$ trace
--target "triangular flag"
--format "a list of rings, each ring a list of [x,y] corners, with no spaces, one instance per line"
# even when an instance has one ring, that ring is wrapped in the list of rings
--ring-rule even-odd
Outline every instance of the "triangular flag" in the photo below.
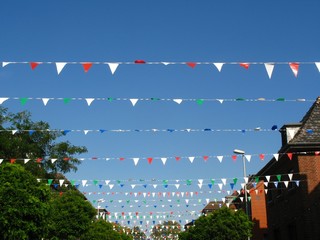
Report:
[[[61,71],[62,71],[66,64],[65,62],[56,62],[56,67],[58,75],[59,75]]]
[[[225,63],[213,63],[216,68],[217,68],[220,73],[222,69],[222,68],[224,64]]]
[[[193,162],[195,158],[196,157],[188,157],[188,159],[189,159],[192,164]]]
[[[315,62],[315,64],[319,72],[320,72],[320,62]]]
[[[180,99],[173,99],[173,101],[179,104],[182,104],[180,103],[184,100]]]
[[[186,63],[189,67],[194,68],[196,67],[197,63],[193,62],[188,62]]]
[[[1,104],[10,98],[0,98],[0,104]]]
[[[215,99],[218,101],[222,104],[224,101],[223,99]]]
[[[263,154],[259,154],[260,161],[261,159],[263,161],[265,157],[265,155]]]
[[[110,191],[114,186],[114,184],[109,184]]]
[[[60,187],[63,185],[64,181],[64,179],[60,179],[59,182]]]
[[[39,64],[40,63],[34,62],[30,62],[30,66],[33,71]]]
[[[48,98],[42,98],[42,100],[45,107],[50,99]]]
[[[292,63],[289,63],[289,65],[291,69],[295,76],[296,77],[297,77],[299,68],[299,63],[294,62],[290,62]]]
[[[88,132],[92,130],[83,130],[85,135],[87,135]]]
[[[288,187],[289,181],[284,181],[284,183],[286,187],[287,189]]]
[[[53,163],[58,159],[53,158],[51,159],[51,163]]]
[[[295,182],[298,187],[299,187],[299,185],[300,181],[298,180],[295,181]]]
[[[113,75],[114,74],[116,70],[119,65],[118,63],[107,63],[109,67],[112,74]]]
[[[133,158],[134,163],[135,167],[138,163],[139,162],[139,158]]]
[[[84,188],[85,184],[86,186],[87,180],[82,180],[82,185]]]
[[[288,158],[291,160],[292,160],[292,153],[287,153]]]
[[[251,160],[251,155],[245,155],[245,157],[249,163]]]
[[[19,130],[12,130],[12,135],[13,135]]]
[[[266,63],[264,64],[269,77],[269,79],[271,79],[274,67],[274,64],[268,63]]]
[[[248,183],[248,177],[244,177],[245,183]]]
[[[108,185],[110,182],[110,180],[105,180],[105,184]]]
[[[248,69],[250,65],[249,63],[240,63],[240,66],[246,69]]]
[[[134,107],[135,105],[139,99],[130,99],[131,102]]]
[[[29,161],[31,160],[29,159],[24,159],[24,164],[25,164]]]
[[[290,173],[288,175],[290,182],[292,179],[293,175],[294,174]]]
[[[169,62],[160,62],[165,65],[169,65],[171,63]]]
[[[217,156],[217,158],[220,162],[221,163],[223,159],[223,156]]]
[[[268,183],[270,180],[270,176],[265,176],[265,177]]]
[[[96,99],[92,98],[87,98],[85,99],[89,107],[91,104],[91,103]]]
[[[2,62],[2,67],[4,67],[11,63],[12,62]]]
[[[224,186],[225,184],[226,186],[226,180],[228,179],[222,178],[221,180]]]
[[[85,72],[88,72],[90,68],[91,68],[93,64],[88,62],[89,63],[82,63],[82,65],[84,69]]]
[[[180,184],[175,184],[175,186],[178,190],[180,186]]]
[[[150,157],[148,158],[147,159],[149,164],[151,164],[153,160],[154,159]]]
[[[136,185],[134,184],[131,185],[132,189],[134,189]]]
[[[161,158],[161,160],[164,166],[166,164],[167,158]]]
[[[223,184],[219,183],[218,185],[220,190],[222,190],[222,188]]]
[[[274,157],[276,161],[278,161],[279,155],[280,154],[273,154]]]

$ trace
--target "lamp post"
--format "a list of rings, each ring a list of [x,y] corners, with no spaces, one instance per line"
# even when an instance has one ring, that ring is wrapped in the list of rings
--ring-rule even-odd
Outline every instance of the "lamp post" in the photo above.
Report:
[[[234,149],[234,153],[242,156],[243,166],[243,170],[244,178],[248,177],[247,176],[246,171],[245,152],[245,151],[237,149]],[[248,201],[247,188],[247,184],[245,181],[244,188],[245,210],[247,216],[249,217],[249,212]],[[247,238],[250,239],[250,237]]]

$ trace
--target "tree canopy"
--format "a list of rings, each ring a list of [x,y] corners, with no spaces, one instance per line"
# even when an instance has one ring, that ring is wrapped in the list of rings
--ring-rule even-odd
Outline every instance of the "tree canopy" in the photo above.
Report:
[[[39,239],[44,236],[47,231],[47,226],[50,209],[49,204],[50,192],[49,187],[38,182],[36,178],[28,171],[21,166],[16,164],[7,164],[9,163],[0,165],[0,239]]]
[[[153,239],[162,239],[170,237],[170,239],[178,239],[178,235],[181,231],[181,227],[179,223],[171,221],[166,221],[162,224],[158,224],[153,227],[151,236],[152,236]]]
[[[210,214],[206,216],[202,216],[195,221],[194,226],[189,227],[185,232],[180,233],[179,239],[184,240],[190,240],[188,239],[197,240],[205,240],[209,239],[214,240],[244,240],[253,234],[252,233],[253,224],[248,217],[242,210],[234,211],[226,207],[221,207],[223,208],[217,210]]]

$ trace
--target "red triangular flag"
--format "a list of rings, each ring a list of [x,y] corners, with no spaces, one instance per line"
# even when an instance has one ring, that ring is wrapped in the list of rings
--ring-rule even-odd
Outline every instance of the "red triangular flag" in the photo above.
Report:
[[[193,62],[188,62],[186,63],[189,67],[194,68],[196,67],[197,63]]]
[[[36,162],[39,163],[42,161],[42,158],[37,158]]]
[[[39,64],[40,63],[34,62],[30,62],[31,69],[34,70]]]
[[[296,77],[297,77],[299,68],[299,63],[293,62],[291,63],[289,63],[289,65],[291,69],[295,76]]]
[[[265,156],[264,154],[260,154],[259,156],[261,160],[264,160]]]
[[[316,151],[315,154],[315,155],[319,155],[320,153],[320,151]]]
[[[122,161],[126,158],[120,157],[120,159],[119,157],[120,161]]]
[[[147,158],[149,164],[151,164],[153,160],[153,158]]]
[[[16,159],[10,159],[10,163],[12,164],[16,162]]]
[[[246,69],[248,69],[250,65],[249,63],[240,63],[240,66]]]
[[[59,195],[62,196],[63,194],[63,192],[60,192]]]
[[[181,158],[182,157],[175,157],[176,161],[179,161]]]
[[[237,156],[236,155],[232,155],[232,159],[235,161],[237,158]]]
[[[204,161],[207,161],[209,157],[207,156],[203,156]]]
[[[93,64],[91,63],[84,63],[82,64],[85,72],[88,72],[90,68],[91,68]]]
[[[292,153],[287,153],[288,158],[291,160],[292,160]]]
[[[137,64],[144,64],[147,63],[143,60],[135,60],[134,63]]]

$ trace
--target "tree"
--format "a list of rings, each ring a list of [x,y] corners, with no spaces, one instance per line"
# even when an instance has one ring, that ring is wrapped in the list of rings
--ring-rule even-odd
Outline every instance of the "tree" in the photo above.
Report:
[[[205,240],[209,239],[216,240],[242,240],[246,239],[252,235],[251,232],[252,232],[253,224],[248,217],[242,210],[234,211],[226,207],[222,207],[221,209],[215,211],[207,216],[202,216],[194,222],[195,224],[179,235],[179,239],[184,240],[190,240],[188,239],[197,240]]]
[[[51,239],[77,239],[79,238],[88,231],[91,225],[92,221],[94,221],[96,215],[96,211],[94,207],[84,197],[81,193],[76,190],[70,190],[61,194],[54,194],[50,203],[52,208],[49,225],[49,233],[47,237]]]
[[[133,239],[129,237],[119,233],[114,230],[113,231],[113,226],[111,223],[107,222],[104,220],[100,219],[91,223],[89,230],[81,237],[81,239],[100,240],[127,240]]]
[[[16,113],[10,113],[6,108],[0,107],[0,130],[4,131],[0,135],[0,157],[6,161],[29,159],[34,160],[27,163],[25,167],[37,176],[42,176],[48,173],[55,173],[60,172],[64,173],[77,170],[77,165],[81,163],[75,156],[75,155],[87,152],[87,148],[72,145],[69,141],[60,142],[56,142],[56,140],[64,135],[64,131],[49,131],[50,127],[48,123],[43,121],[35,122],[31,121],[31,114],[27,111]],[[51,159],[57,159],[53,164]],[[22,163],[22,161],[17,161],[17,163]]]
[[[0,239],[41,239],[47,231],[47,221],[49,214],[49,207],[50,191],[49,187],[37,181],[37,180],[30,172],[25,170],[21,165],[6,163],[1,165],[0,166]]]
[[[180,233],[181,229],[181,227],[179,223],[171,221],[166,221],[162,224],[157,224],[157,225],[153,227],[151,237],[154,239],[162,239],[167,238],[174,239],[178,239],[178,234]]]

